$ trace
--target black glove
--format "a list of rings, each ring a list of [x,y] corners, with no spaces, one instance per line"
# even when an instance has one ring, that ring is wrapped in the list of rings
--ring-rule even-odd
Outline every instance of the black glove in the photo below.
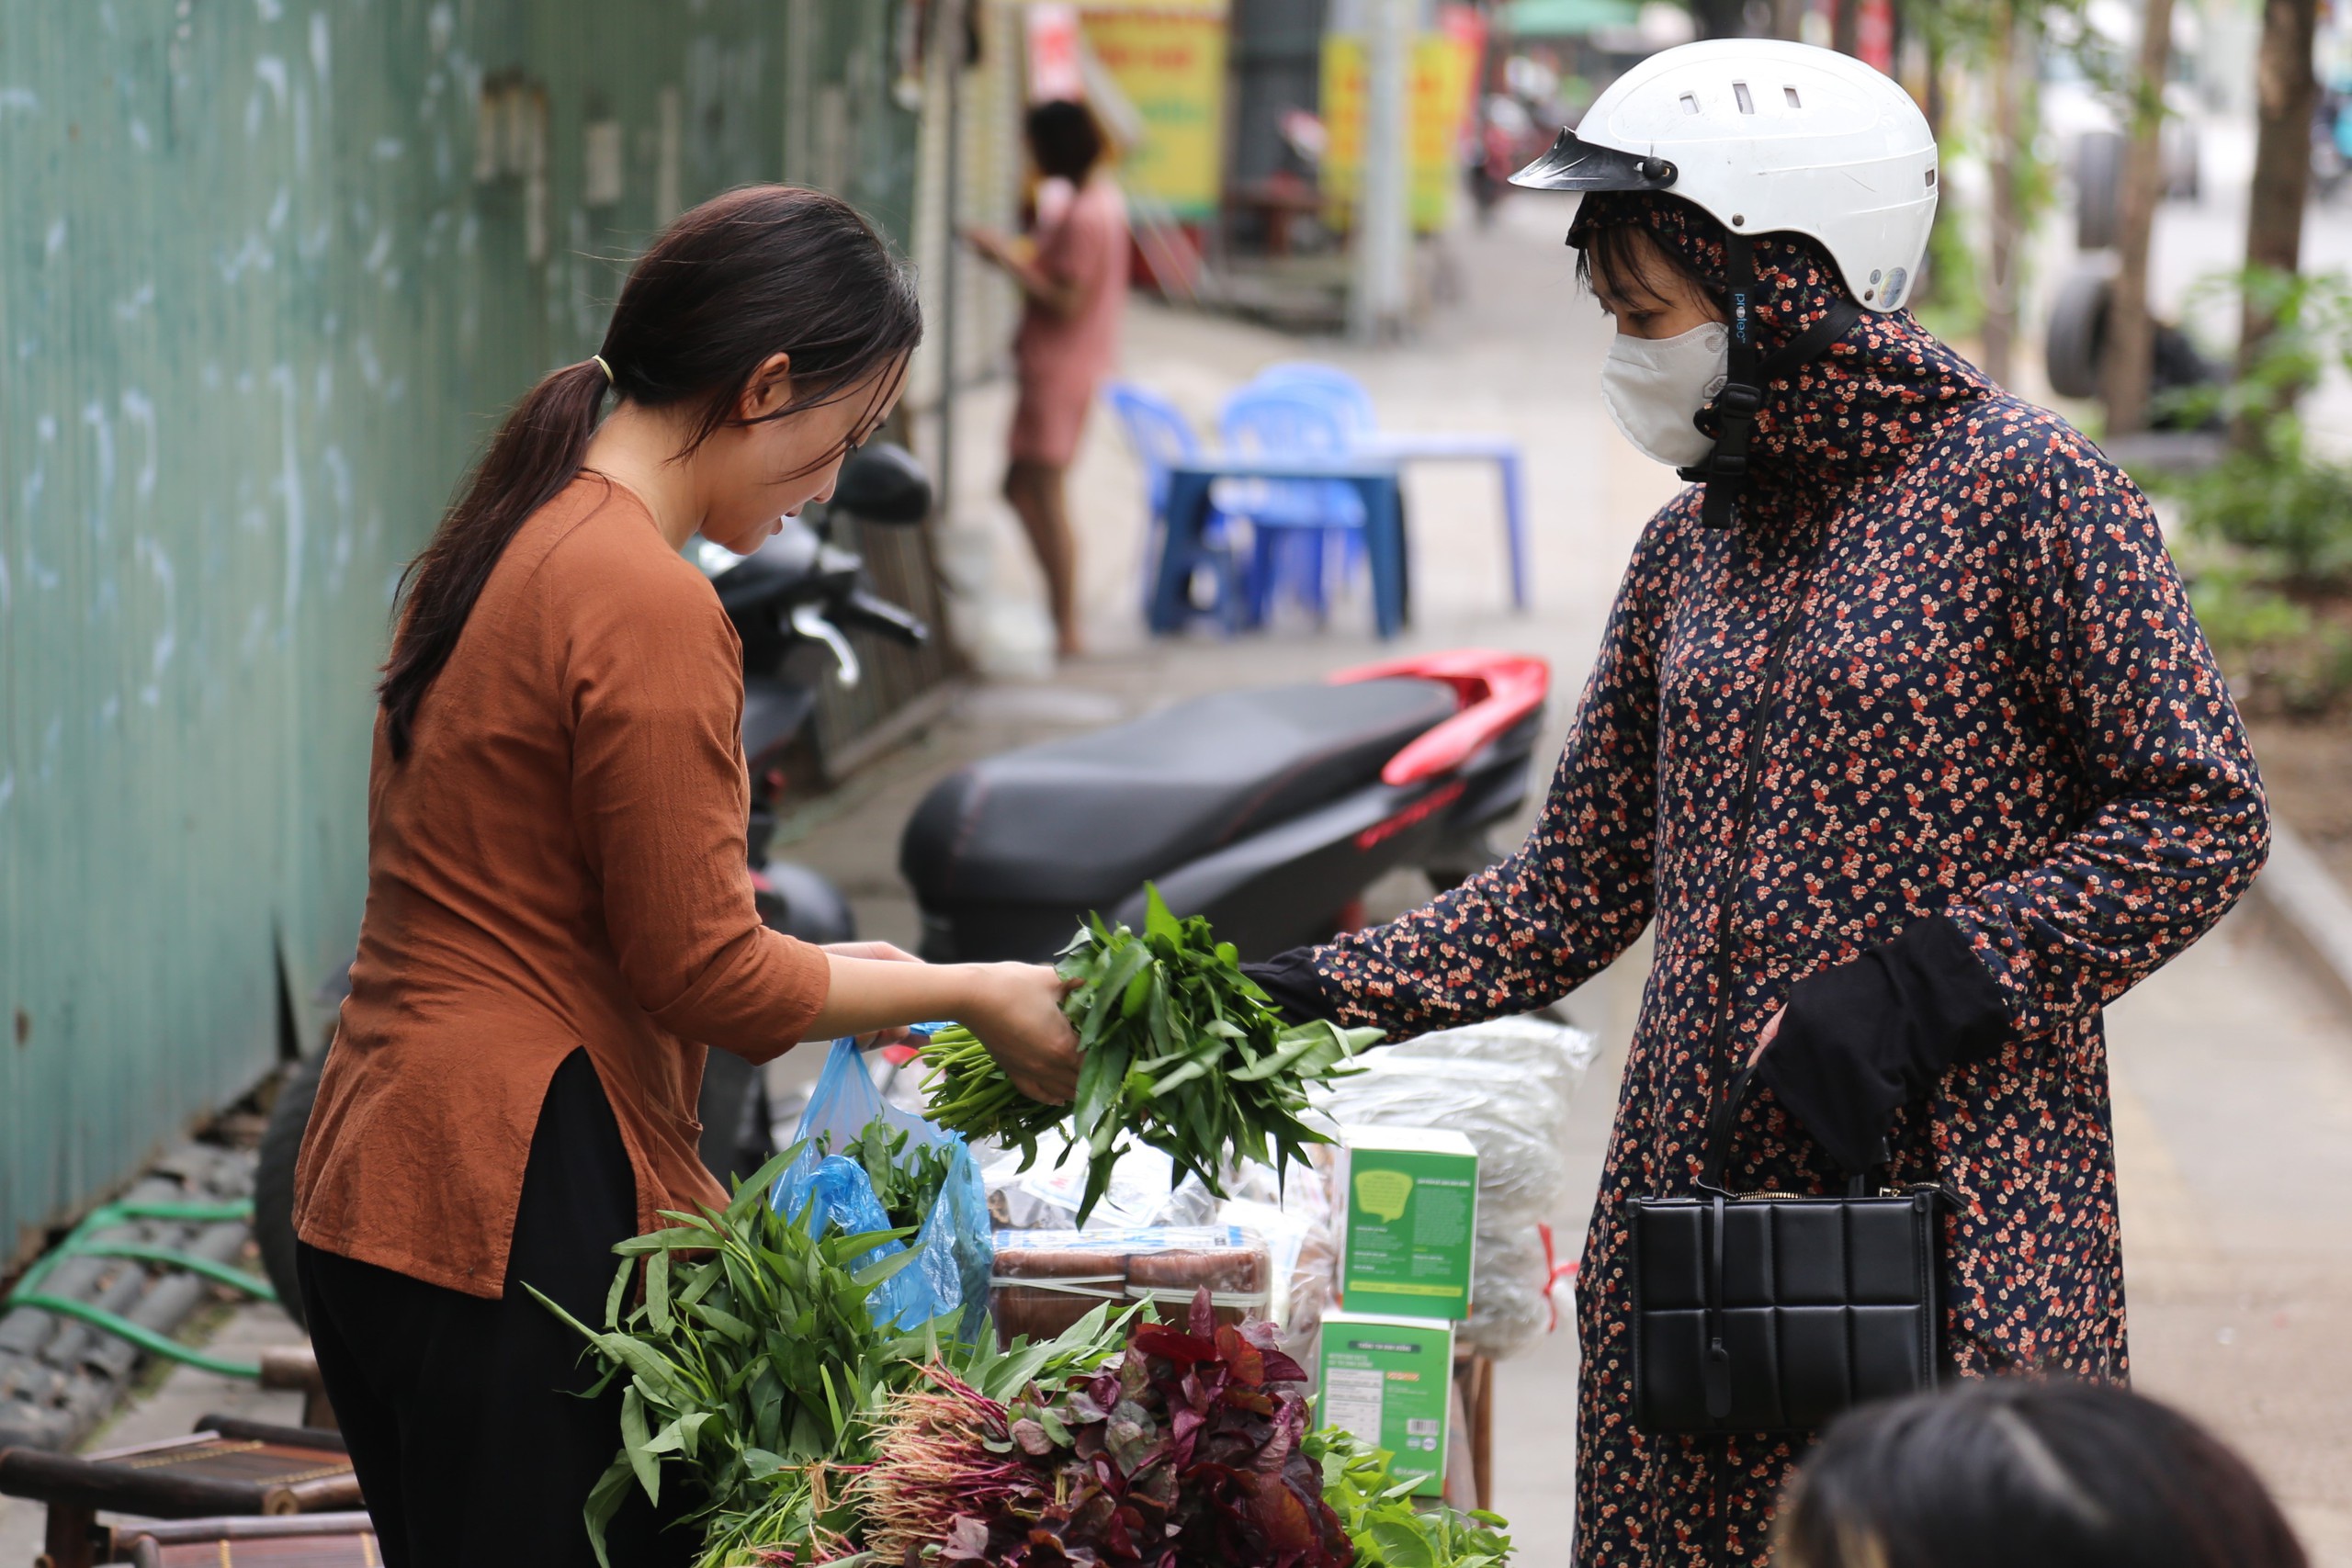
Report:
[[[1992,1055],[2009,1037],[2009,1022],[1999,987],[1954,921],[1940,914],[1916,921],[1893,939],[1792,987],[1777,1035],[1758,1062],[1756,1074],[1845,1171],[1857,1174],[1884,1160],[1889,1122],[1898,1107],[1926,1096],[1948,1068]]]
[[[1285,951],[1264,962],[1241,964],[1241,972],[1265,991],[1287,1021],[1294,1024],[1321,1020],[1339,1022],[1338,1008],[1312,963],[1313,947],[1303,946]]]

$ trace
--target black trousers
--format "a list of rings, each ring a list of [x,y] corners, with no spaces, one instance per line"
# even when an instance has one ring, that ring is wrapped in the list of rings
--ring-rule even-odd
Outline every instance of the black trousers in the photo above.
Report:
[[[619,1449],[620,1383],[593,1401],[577,1397],[598,1375],[582,1339],[523,1289],[532,1284],[588,1325],[599,1328],[617,1261],[609,1248],[637,1232],[635,1179],[613,1114],[586,1054],[576,1050],[556,1071],[533,1136],[503,1299],[481,1299],[301,1244],[297,1265],[322,1377],[340,1423],[389,1568],[509,1568],[514,1564],[594,1568],[582,1512],[588,1492]],[[659,1512],[635,1486],[607,1531],[613,1568],[660,1568],[691,1562],[698,1532],[670,1526],[674,1493],[668,1485]]]

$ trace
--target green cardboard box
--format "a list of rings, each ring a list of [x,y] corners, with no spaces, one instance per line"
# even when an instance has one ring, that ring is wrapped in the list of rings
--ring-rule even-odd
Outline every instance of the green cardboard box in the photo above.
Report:
[[[1326,1314],[1321,1326],[1319,1421],[1341,1427],[1391,1453],[1397,1478],[1416,1477],[1415,1495],[1437,1496],[1442,1493],[1449,1440],[1453,1330],[1452,1324],[1334,1312]]]
[[[1340,1303],[1348,1312],[1453,1321],[1470,1315],[1478,1181],[1476,1151],[1467,1137],[1459,1132],[1351,1125],[1341,1127],[1342,1235]]]

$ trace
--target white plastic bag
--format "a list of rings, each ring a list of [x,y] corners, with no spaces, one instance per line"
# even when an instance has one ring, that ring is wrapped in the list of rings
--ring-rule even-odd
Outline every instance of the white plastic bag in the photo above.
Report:
[[[1317,1091],[1317,1107],[1340,1122],[1461,1131],[1479,1153],[1479,1196],[1471,1314],[1458,1331],[1461,1344],[1500,1359],[1524,1348],[1554,1322],[1551,1271],[1541,1231],[1567,1201],[1564,1143],[1568,1107],[1599,1050],[1591,1034],[1530,1015],[1436,1032],[1368,1053],[1359,1060],[1367,1071]]]

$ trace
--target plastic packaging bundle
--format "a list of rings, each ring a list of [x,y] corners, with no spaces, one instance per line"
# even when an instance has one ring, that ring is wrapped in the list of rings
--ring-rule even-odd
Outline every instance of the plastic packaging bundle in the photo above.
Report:
[[[1060,1148],[1042,1146],[1037,1160],[1023,1172],[1020,1150],[985,1145],[979,1155],[980,1172],[989,1211],[998,1228],[1011,1230],[1076,1229],[1076,1214],[1083,1194],[1087,1166],[1081,1157],[1059,1161]],[[1130,1148],[1114,1171],[1110,1186],[1083,1229],[1119,1232],[1156,1226],[1196,1226],[1210,1224],[1216,1214],[1216,1201],[1198,1178],[1189,1174],[1177,1183],[1172,1160],[1162,1151],[1140,1145]]]
[[[1317,1097],[1317,1108],[1340,1122],[1461,1131],[1479,1154],[1479,1196],[1471,1315],[1459,1331],[1462,1344],[1499,1359],[1526,1348],[1555,1319],[1549,1292],[1552,1282],[1541,1227],[1550,1223],[1568,1199],[1563,1145],[1568,1105],[1598,1050],[1587,1032],[1535,1017],[1521,1017],[1432,1033],[1363,1055],[1363,1074],[1338,1082]]]
[[[995,1236],[994,1311],[1001,1337],[1007,1345],[1017,1335],[1042,1341],[1061,1333],[1099,1303],[1111,1303],[1114,1311],[1134,1301],[1151,1301],[1163,1319],[1179,1320],[1198,1289],[1207,1287],[1219,1322],[1238,1324],[1249,1316],[1267,1314],[1272,1272],[1266,1242],[1255,1233],[1236,1226],[1162,1227],[1118,1229],[1006,1231]]]
[[[834,1148],[844,1147],[876,1119],[909,1134],[909,1145],[950,1146],[950,1169],[938,1198],[910,1243],[892,1240],[857,1264],[912,1247],[918,1258],[875,1290],[868,1302],[876,1322],[909,1330],[943,1315],[960,1314],[959,1335],[976,1344],[985,1327],[994,1256],[987,1204],[977,1163],[960,1137],[883,1100],[854,1042],[841,1039],[833,1046],[793,1138],[807,1145],[771,1190],[771,1206],[790,1216],[810,1208],[810,1228],[820,1236],[831,1226],[851,1235],[893,1228],[862,1165],[841,1155],[820,1156],[815,1140],[825,1137]]]
[[[1245,1161],[1226,1172],[1226,1185],[1232,1197],[1217,1206],[1216,1223],[1251,1229],[1266,1239],[1272,1268],[1272,1289],[1266,1315],[1282,1328],[1285,1348],[1312,1373],[1323,1315],[1336,1293],[1338,1250],[1325,1173],[1309,1165],[1293,1165],[1281,1181],[1271,1166]]]

